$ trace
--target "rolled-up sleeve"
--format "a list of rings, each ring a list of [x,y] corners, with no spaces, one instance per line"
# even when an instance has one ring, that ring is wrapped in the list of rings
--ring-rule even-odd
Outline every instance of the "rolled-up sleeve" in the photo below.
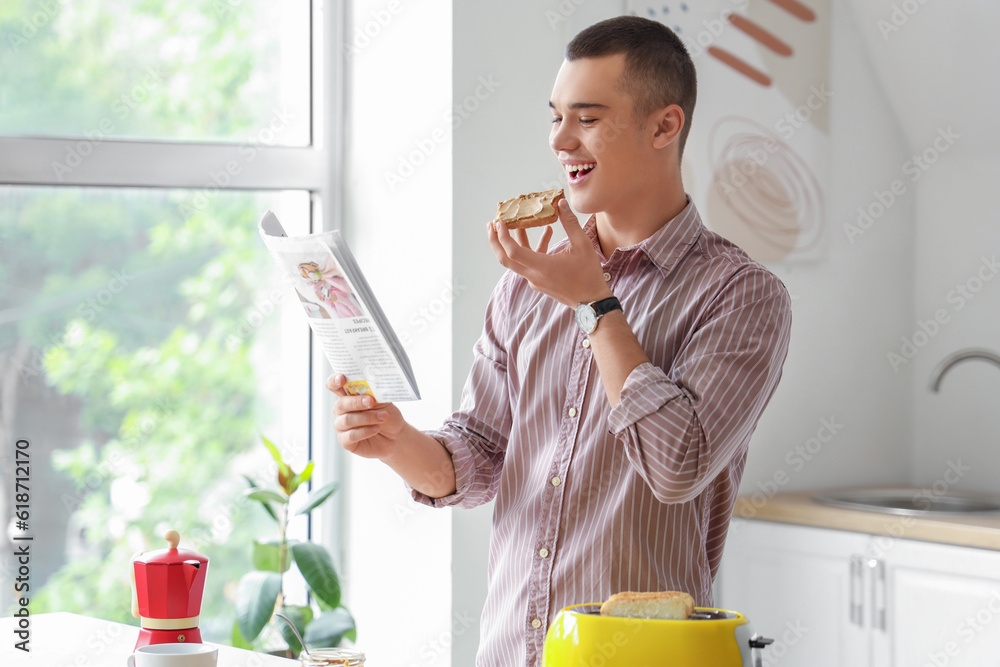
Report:
[[[739,455],[745,453],[750,438],[779,381],[788,346],[791,321],[790,298],[782,282],[766,270],[750,268],[732,276],[688,342],[679,351],[668,370],[647,362],[636,367],[629,375],[620,394],[620,402],[611,409],[608,420],[609,430],[624,448],[627,459],[661,502],[686,502],[695,498]]]
[[[434,499],[408,486],[414,501],[434,507],[458,506],[468,508],[484,504],[494,498],[498,488],[512,422],[508,382],[505,326],[508,322],[509,276],[501,280],[488,304],[483,331],[474,348],[473,365],[463,391],[460,408],[440,428],[424,432],[439,441],[451,455],[456,477],[456,492],[448,496]]]

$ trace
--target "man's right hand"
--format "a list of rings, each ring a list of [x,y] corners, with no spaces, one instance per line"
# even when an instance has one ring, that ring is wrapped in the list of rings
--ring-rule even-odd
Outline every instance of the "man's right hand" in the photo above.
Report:
[[[340,445],[347,451],[366,458],[384,459],[394,452],[398,439],[406,424],[399,409],[393,403],[377,403],[371,395],[350,395],[343,389],[347,378],[341,374],[329,378],[326,385],[337,397],[334,409],[335,418],[334,425]]]

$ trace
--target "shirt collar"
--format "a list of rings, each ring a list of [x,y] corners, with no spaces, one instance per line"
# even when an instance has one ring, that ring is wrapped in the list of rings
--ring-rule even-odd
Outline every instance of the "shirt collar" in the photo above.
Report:
[[[616,253],[629,253],[641,251],[659,268],[664,275],[668,274],[691,245],[695,243],[702,231],[703,227],[700,215],[690,195],[685,193],[687,204],[684,209],[650,236],[642,241],[631,246],[617,248],[607,260],[610,261]],[[596,215],[592,215],[584,227],[585,231],[600,255],[601,251],[596,232]]]

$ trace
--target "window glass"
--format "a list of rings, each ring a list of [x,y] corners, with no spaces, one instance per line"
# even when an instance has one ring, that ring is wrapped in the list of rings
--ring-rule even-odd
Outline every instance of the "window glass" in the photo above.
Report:
[[[64,2],[57,0],[2,0],[0,14],[0,135],[86,136],[96,142],[107,137],[207,141],[303,146],[310,142],[310,12],[308,0],[209,0]]]
[[[165,548],[162,536],[169,527],[181,532],[182,544],[211,558],[200,625],[206,640],[228,643],[234,621],[236,581],[252,567],[253,539],[276,536],[276,526],[257,503],[245,500],[246,476],[273,487],[273,462],[259,440],[262,433],[279,442],[298,470],[305,459],[308,417],[309,333],[291,291],[278,277],[255,226],[264,209],[274,209],[291,234],[309,231],[309,192],[216,191],[210,199],[193,190],[0,187],[0,442],[30,441],[31,470],[32,612],[69,611],[131,624],[129,558],[135,551]],[[0,586],[0,611],[10,608],[12,587]],[[2,498],[13,498],[11,475],[0,480]],[[7,540],[0,556],[0,564],[11,563]]]

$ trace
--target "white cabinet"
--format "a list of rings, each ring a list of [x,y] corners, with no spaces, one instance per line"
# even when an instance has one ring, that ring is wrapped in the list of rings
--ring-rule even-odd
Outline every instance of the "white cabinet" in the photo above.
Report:
[[[758,633],[776,640],[765,652],[765,664],[793,667],[923,667],[1000,666],[1000,552],[828,529],[733,518],[717,585],[716,606],[744,612]]]

